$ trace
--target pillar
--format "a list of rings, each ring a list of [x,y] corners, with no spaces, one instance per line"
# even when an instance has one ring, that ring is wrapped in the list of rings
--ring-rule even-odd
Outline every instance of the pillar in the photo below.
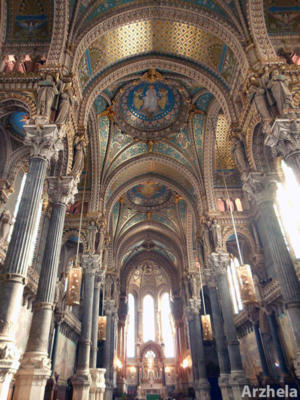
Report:
[[[115,304],[115,300],[109,299],[105,301],[105,314],[107,317],[107,322],[106,339],[104,347],[104,365],[106,369],[106,373],[105,380],[106,387],[104,397],[105,400],[112,400],[113,391],[114,385],[113,379],[114,373],[114,351],[115,333],[116,317],[117,313]]]
[[[94,290],[95,274],[99,266],[99,255],[92,255],[86,254],[82,256],[82,266],[84,270],[84,289],[83,308],[81,328],[81,335],[79,340],[78,359],[76,373],[72,379],[73,389],[73,400],[89,400],[89,391],[91,383],[91,378],[89,369],[90,367],[90,352],[91,342],[92,324],[93,302],[93,294]]]
[[[255,322],[253,325],[258,350],[262,368],[263,374],[265,378],[269,378],[271,376],[270,375],[265,354],[262,341],[258,322]]]
[[[230,382],[234,400],[240,400],[243,389],[247,382],[243,369],[238,338],[235,326],[233,310],[229,287],[227,277],[227,267],[229,264],[229,255],[226,253],[211,253],[209,260],[210,262],[211,269],[216,278],[224,324],[224,329],[227,342],[229,358],[231,367]]]
[[[53,314],[56,283],[61,245],[66,209],[69,202],[73,200],[76,188],[74,178],[70,176],[58,177],[60,178],[52,177],[48,178],[48,192],[49,198],[52,204],[52,209],[40,276],[29,337],[25,353],[19,370],[16,377],[14,399],[17,400],[28,400],[32,399],[39,400],[43,400],[46,383],[51,374],[51,361],[48,356],[49,340],[50,331]]]
[[[254,173],[249,173],[243,187],[244,191],[248,194],[249,200],[253,205],[256,205],[255,222],[262,242],[265,258],[271,262],[275,276],[278,280],[283,299],[287,308],[287,311],[293,332],[297,348],[295,359],[295,370],[298,377],[300,377],[300,284],[294,267],[284,240],[278,220],[274,210],[273,202],[276,191],[276,187],[274,175],[270,174]]]
[[[281,344],[278,332],[278,327],[276,321],[276,319],[274,313],[268,313],[267,316],[270,329],[272,338],[274,345],[279,364],[281,372],[284,378],[285,377],[290,374],[289,373],[286,363],[283,350]]]
[[[98,327],[99,309],[100,291],[101,285],[104,279],[104,271],[97,271],[95,278],[93,302],[92,327],[91,341],[90,362],[91,383],[90,392],[90,400],[96,400],[99,396],[97,395],[101,392],[103,397],[105,386],[104,373],[105,375],[105,369],[97,369],[98,336]],[[103,379],[104,381],[104,388],[103,385]],[[100,386],[100,381],[102,382]]]
[[[192,363],[193,363],[194,385],[196,398],[197,400],[210,399],[210,387],[209,383],[207,379],[205,362],[204,355],[204,351],[202,337],[202,333],[200,323],[200,311],[201,303],[200,299],[192,298],[194,299],[190,299],[186,310],[188,326],[190,340]]]
[[[222,393],[223,400],[231,400],[232,396],[232,392],[230,382],[230,372],[231,372],[229,356],[228,352],[226,339],[224,331],[224,323],[217,292],[215,275],[212,270],[207,269],[205,272],[205,276],[208,287],[211,307],[212,313],[212,322],[213,332],[216,344],[217,353],[220,371],[220,376],[218,380],[219,385]]]
[[[50,160],[62,147],[62,143],[57,130],[56,125],[46,125],[40,126],[28,125],[24,127],[26,133],[25,137],[24,144],[30,146],[30,152],[29,167],[27,177],[11,239],[8,248],[5,263],[0,278],[0,400],[6,400],[9,387],[12,377],[19,366],[19,352],[15,345],[15,336],[18,325],[18,320],[28,267],[28,259],[35,226],[46,173]]]

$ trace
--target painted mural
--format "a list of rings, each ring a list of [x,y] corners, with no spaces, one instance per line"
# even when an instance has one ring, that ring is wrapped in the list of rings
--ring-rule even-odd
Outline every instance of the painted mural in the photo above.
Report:
[[[172,192],[163,185],[149,181],[148,180],[145,184],[141,184],[134,187],[126,193],[128,197],[133,204],[140,205],[148,207],[154,207],[162,204],[168,200],[171,196]]]

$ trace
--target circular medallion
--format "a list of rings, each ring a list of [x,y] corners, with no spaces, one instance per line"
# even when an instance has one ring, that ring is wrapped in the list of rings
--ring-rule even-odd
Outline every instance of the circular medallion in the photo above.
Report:
[[[141,81],[136,84],[129,84],[123,91],[118,94],[115,108],[116,112],[116,120],[121,128],[124,132],[143,139],[149,139],[161,137],[178,129],[187,113],[186,114],[187,107],[182,95],[176,86],[167,84],[163,81],[157,81],[153,82],[145,81]]]

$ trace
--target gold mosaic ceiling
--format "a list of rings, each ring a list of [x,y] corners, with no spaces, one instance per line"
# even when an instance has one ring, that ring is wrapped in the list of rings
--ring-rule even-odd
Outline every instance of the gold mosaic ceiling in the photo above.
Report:
[[[226,50],[222,41],[215,36],[202,30],[198,27],[178,22],[174,22],[158,19],[142,21],[118,27],[98,38],[93,42],[87,52],[88,56],[87,62],[85,62],[86,53],[81,60],[80,73],[83,85],[89,79],[88,75],[93,75],[111,65],[121,60],[135,56],[152,52],[165,54],[169,54],[190,59],[198,63],[204,64],[217,73],[220,72],[220,67],[226,51],[226,56],[233,60],[233,56],[230,48]],[[224,75],[225,79],[229,78]]]
[[[235,163],[232,156],[232,145],[229,139],[230,126],[224,114],[219,114],[217,124],[216,133],[216,137],[215,152],[216,156],[215,169],[219,170],[228,169],[228,170],[236,168]]]

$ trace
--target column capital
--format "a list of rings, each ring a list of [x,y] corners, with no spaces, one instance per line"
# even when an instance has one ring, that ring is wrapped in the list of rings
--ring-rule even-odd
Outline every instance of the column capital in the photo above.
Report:
[[[216,253],[214,252],[210,254],[209,260],[210,268],[210,272],[213,276],[220,275],[225,275],[227,272],[227,268],[229,264],[229,254],[224,252],[225,253]]]
[[[100,263],[100,259],[99,255],[93,254],[94,255],[87,254],[83,254],[82,257],[82,265],[85,274],[95,274],[96,272],[99,268]]]
[[[56,125],[53,124],[49,125],[25,125],[24,129],[26,133],[24,141],[25,145],[30,147],[31,158],[40,158],[45,160],[50,161],[53,157],[57,159],[59,151],[63,149],[62,137],[60,135]]]
[[[106,300],[104,300],[104,304],[105,314],[108,315],[112,315],[117,313],[117,310],[116,305],[114,300],[110,299]]]
[[[197,314],[200,312],[201,306],[201,299],[192,298],[194,299],[188,299],[188,305],[187,303],[186,309],[188,316],[192,316],[193,314]]]
[[[48,189],[48,195],[52,203],[57,204],[61,204],[66,205],[74,202],[74,197],[78,191],[77,186],[77,181],[71,176],[63,176],[59,177],[47,177]]]
[[[212,288],[217,286],[216,279],[214,271],[215,270],[210,268],[206,268],[204,269],[204,273],[205,281],[206,283],[209,288]]]
[[[96,272],[95,279],[95,286],[96,288],[100,288],[104,282],[105,280],[105,271],[103,270],[99,270]]]
[[[272,152],[275,157],[282,156],[286,159],[293,153],[300,152],[300,119],[296,119],[296,120],[284,118],[285,119],[276,119],[273,125],[267,132],[264,142],[265,145],[271,147]]]
[[[276,191],[276,187],[277,177],[275,173],[270,173],[250,172],[244,180],[243,189],[246,193],[250,202],[260,204],[266,202],[272,202],[274,199]]]

